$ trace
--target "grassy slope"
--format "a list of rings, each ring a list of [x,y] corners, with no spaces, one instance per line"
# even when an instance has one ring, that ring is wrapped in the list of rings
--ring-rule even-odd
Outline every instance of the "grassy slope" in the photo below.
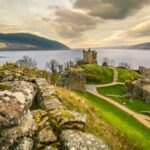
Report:
[[[86,94],[80,94],[83,96],[90,102],[92,103],[97,112],[104,120],[108,122],[114,127],[119,130],[119,132],[128,137],[128,140],[136,145],[138,145],[138,147],[140,147],[135,149],[140,149],[149,150],[150,144],[150,130],[144,126],[131,116],[122,111],[114,106],[103,100],[89,93],[84,93]],[[131,147],[130,149],[132,149]]]
[[[98,65],[94,64],[86,64],[88,65],[83,65],[82,68],[84,68],[86,72],[87,82],[87,83],[92,84],[98,84],[111,83],[113,80],[113,70],[107,67],[102,67]]]
[[[132,70],[121,68],[117,68],[118,72],[118,77],[120,82],[125,82],[127,80],[134,80],[140,77],[140,75],[136,72]]]
[[[125,104],[125,106],[132,110],[136,112],[145,111],[150,111],[150,104],[148,104],[141,100],[136,98],[132,99],[122,98],[113,96],[109,96],[110,97],[121,104]],[[125,86],[123,85],[114,85],[114,86],[99,88],[98,87],[98,92],[101,94],[108,96],[108,95],[106,94],[118,95],[123,96],[125,93]]]
[[[89,98],[89,100],[85,98],[87,95],[85,97],[85,95],[80,93],[76,93],[72,91],[62,88],[57,88],[57,94],[65,105],[66,106],[70,109],[79,112],[86,113],[87,117],[86,127],[86,131],[92,133],[98,137],[102,138],[107,143],[110,145],[112,150],[125,150],[130,149],[135,150],[139,150],[140,148],[129,140],[126,136],[121,133],[114,127],[109,123],[107,121],[101,114],[103,114],[105,110],[103,109],[101,110],[103,113],[100,112],[99,107],[94,107],[96,106],[92,105],[90,98],[88,97],[86,98]],[[109,112],[107,109],[106,113]],[[114,121],[116,121],[115,119]],[[113,120],[113,117],[112,118]]]

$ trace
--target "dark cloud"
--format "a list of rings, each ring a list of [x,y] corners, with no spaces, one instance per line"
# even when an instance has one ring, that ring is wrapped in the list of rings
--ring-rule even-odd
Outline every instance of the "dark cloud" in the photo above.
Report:
[[[56,32],[57,33],[63,37],[68,38],[72,38],[79,37],[83,36],[84,32],[85,32],[96,27],[97,23],[98,24],[100,20],[101,19],[93,17],[88,15],[84,13],[72,11],[73,10],[63,9],[59,9],[55,11],[56,18],[55,20],[51,20],[46,18],[43,18],[44,21],[50,21],[51,24],[53,24],[53,26]]]
[[[122,19],[134,14],[145,5],[146,5],[150,4],[150,0],[76,0],[73,5],[74,8],[77,8],[87,10],[90,15],[99,17],[105,19]]]

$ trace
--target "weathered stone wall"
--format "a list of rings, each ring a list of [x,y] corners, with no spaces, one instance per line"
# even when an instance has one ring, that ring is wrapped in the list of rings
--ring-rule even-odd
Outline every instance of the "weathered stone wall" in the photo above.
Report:
[[[131,82],[130,81],[126,82],[126,91],[127,95],[129,95],[133,97],[142,99],[146,102],[150,103],[150,68],[148,68],[140,67],[139,70],[140,74],[141,72],[142,78],[139,78],[138,80]]]
[[[85,91],[85,87],[86,79],[85,71],[83,69],[79,68],[69,68],[69,69],[63,72],[60,78],[57,83],[58,86],[67,88],[73,90],[81,91]]]
[[[53,139],[53,145],[50,145],[52,148],[55,144],[55,148],[65,150],[81,150],[85,149],[94,150],[106,150],[110,149],[103,141],[88,133],[85,133],[86,119],[86,114],[84,114],[70,110],[62,104],[61,100],[55,95],[55,90],[53,86],[49,86],[44,79],[37,79],[36,82],[38,89],[38,94],[39,92],[38,99],[41,109],[42,109],[46,110],[48,118],[49,118],[51,125],[51,131],[49,128],[50,135],[54,138],[50,138],[48,139]],[[45,142],[45,138],[44,134],[41,134],[42,137],[40,139]],[[47,134],[48,131],[44,133]]]
[[[34,131],[34,130],[36,127],[33,120],[31,113],[29,109],[32,104],[32,100],[33,100],[36,94],[36,88],[34,84],[28,82],[22,81],[16,81],[12,82],[2,83],[5,84],[9,86],[9,90],[1,90],[0,93],[0,135],[1,133],[0,140],[0,146],[2,150],[6,150],[8,149],[16,143],[17,143],[17,140],[21,138],[23,136],[32,136],[32,134]]]
[[[3,85],[0,89],[0,150],[36,150],[40,149],[45,150],[81,150],[85,149],[92,150],[106,150],[111,149],[104,142],[93,135],[89,133],[85,133],[86,119],[86,114],[81,113],[70,110],[65,106],[57,96],[54,86],[48,84],[46,80],[42,78],[36,78],[29,81],[31,82],[23,81],[10,81],[10,78],[5,76],[5,82],[1,83],[0,84]]]
[[[143,77],[144,78],[149,79],[150,81],[150,68],[140,67],[139,66],[139,70],[141,74]]]
[[[139,79],[139,80],[132,82],[126,82],[125,87],[126,87],[126,91],[127,95],[130,95],[132,97],[143,99],[145,102],[150,103],[150,82],[146,82],[145,80]]]

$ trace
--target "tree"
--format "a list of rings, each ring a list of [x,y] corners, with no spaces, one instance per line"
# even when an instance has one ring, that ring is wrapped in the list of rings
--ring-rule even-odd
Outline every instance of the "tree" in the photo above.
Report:
[[[51,70],[52,73],[56,73],[58,69],[59,65],[59,63],[54,59],[50,60],[50,61],[46,63],[46,67]]]
[[[130,69],[131,67],[131,65],[125,62],[121,62],[120,64],[119,62],[119,67],[124,67],[122,68]]]
[[[16,64],[21,65],[25,65],[29,67],[36,67],[37,65],[37,63],[35,59],[31,58],[28,56],[23,56],[23,58],[18,60],[16,63]]]
[[[115,66],[116,63],[115,62],[112,58],[110,61],[110,66]]]
[[[103,61],[102,66],[109,66],[109,60],[106,56],[104,59],[103,57]]]

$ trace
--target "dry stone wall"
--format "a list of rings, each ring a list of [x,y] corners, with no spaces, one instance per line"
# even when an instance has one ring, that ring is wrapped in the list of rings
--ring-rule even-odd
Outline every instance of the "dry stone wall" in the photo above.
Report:
[[[11,81],[10,78],[5,75],[5,80],[1,79],[6,82],[0,83],[4,87],[0,89],[0,150],[84,150],[106,150],[110,149],[108,145],[93,135],[85,132],[86,120],[86,114],[81,113],[70,110],[65,106],[57,96],[54,86],[48,84],[46,80],[42,78],[38,78],[26,81],[21,80],[24,78],[18,79],[15,81]]]

